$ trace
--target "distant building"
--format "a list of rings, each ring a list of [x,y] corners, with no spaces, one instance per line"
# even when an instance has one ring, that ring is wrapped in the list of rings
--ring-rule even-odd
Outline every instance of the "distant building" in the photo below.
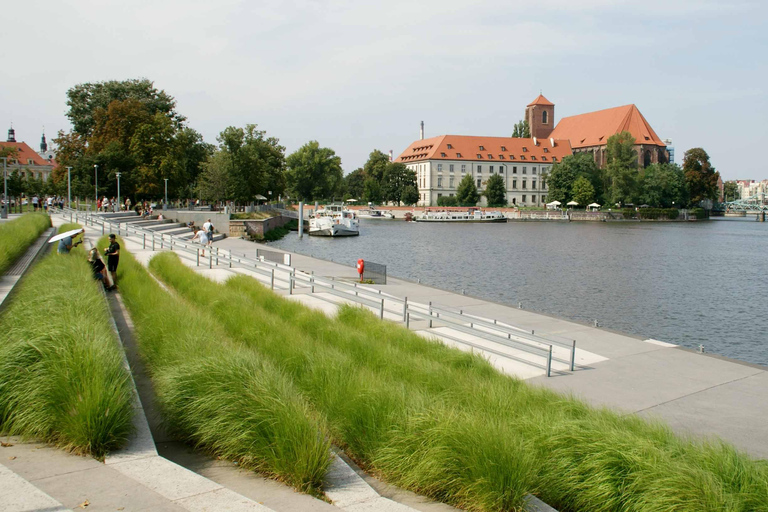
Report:
[[[460,181],[469,174],[482,194],[489,177],[497,174],[504,178],[508,205],[539,206],[546,203],[547,187],[542,175],[547,173],[553,164],[572,154],[571,148],[567,140],[528,138],[492,137],[453,135],[442,135],[437,137],[415,140],[396,160],[416,172],[419,195],[418,206],[435,206],[441,196],[455,196]],[[482,196],[481,204],[486,204],[486,199]]]
[[[635,138],[635,146],[638,156],[638,167],[644,167],[656,163],[669,163],[669,156],[666,149],[666,145],[658,136],[647,121],[634,104],[622,106],[563,118],[557,125],[550,136],[556,139],[565,139],[569,140],[574,153],[583,152],[591,153],[599,167],[604,168],[607,164],[607,141],[613,135],[627,130]]]
[[[669,163],[673,164],[675,163],[674,154],[675,149],[674,147],[671,139],[664,139],[663,142],[665,143],[666,147],[669,157]]]
[[[760,202],[765,203],[766,199],[768,196],[768,179],[760,181],[750,180],[735,180],[739,190],[740,198],[745,199],[752,197],[756,197]]]
[[[534,101],[527,105],[525,112],[525,118],[529,125],[531,136],[541,139],[549,138],[554,128],[555,124],[554,109],[555,105],[540,94]]]
[[[0,148],[11,147],[16,148],[17,152],[15,161],[8,161],[8,173],[19,171],[22,177],[34,179],[39,179],[48,180],[53,170],[56,166],[55,160],[45,158],[35,151],[24,142],[17,142],[15,136],[15,130],[11,127],[8,132],[7,142],[0,142]]]

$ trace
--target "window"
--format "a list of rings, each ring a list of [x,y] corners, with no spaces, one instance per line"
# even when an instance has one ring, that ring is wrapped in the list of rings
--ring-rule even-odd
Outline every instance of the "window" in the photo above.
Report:
[[[510,153],[509,158],[510,160],[514,160],[515,156],[511,154]]]
[[[553,156],[552,159],[553,162],[557,162],[557,157]]]
[[[477,165],[477,171],[478,173],[482,173],[482,169],[481,165]]]
[[[522,148],[523,152],[527,152],[528,151],[527,147],[524,147]]]
[[[513,174],[517,174],[517,166],[513,166],[512,171]]]
[[[542,161],[547,161],[547,157],[545,156],[543,156],[541,157]]]
[[[536,156],[535,155],[531,155],[531,160],[535,160],[534,161],[536,160]]]
[[[442,165],[440,162],[437,166],[437,170],[438,172],[442,172]]]
[[[454,164],[449,164],[449,172],[453,173],[454,171]]]
[[[442,177],[438,177],[437,180],[437,186],[438,188],[442,188]]]
[[[542,195],[541,197],[541,201],[544,203],[546,203],[547,200],[547,196],[546,195]]]
[[[482,159],[482,155],[478,153],[477,155],[477,159]]]
[[[479,148],[480,151],[484,151],[485,150],[484,146],[480,145]]]
[[[504,152],[508,151],[507,150],[505,146],[501,146],[501,150]]]
[[[438,198],[442,197],[442,193],[438,193],[437,196]]]
[[[546,189],[546,183],[544,179],[541,179],[541,189],[544,190]],[[544,199],[542,196],[542,200]]]
[[[441,153],[441,157],[445,158],[446,157],[446,153],[442,152]]]
[[[451,177],[449,179],[449,188],[454,188],[454,179],[455,178]]]
[[[490,166],[489,172],[492,174],[494,173],[494,166]]]
[[[32,159],[28,159],[27,161],[28,165],[34,165],[34,160]]]
[[[532,189],[535,190],[536,190],[536,184],[537,184],[536,180],[532,180]]]
[[[453,149],[452,145],[451,144],[447,144],[447,149]]]
[[[499,173],[502,174],[504,173],[505,168],[504,166],[500,166],[499,169]]]
[[[537,195],[533,194],[531,196],[531,202],[535,205],[537,202],[536,196]]]
[[[477,180],[477,185],[476,185],[478,189],[481,188],[481,180],[479,177]]]
[[[544,147],[543,150],[544,153],[548,153],[548,151],[549,153],[548,148]]]
[[[522,195],[522,203],[525,203],[526,201],[526,195]]]
[[[524,167],[522,167],[522,174],[527,174],[527,169],[524,165]]]
[[[532,173],[533,175],[537,174],[537,169],[536,167],[532,167]]]
[[[500,154],[499,157],[499,159],[503,160],[504,159],[504,155],[502,154]]]
[[[512,185],[513,189],[517,189],[517,180],[515,179],[513,179]]]
[[[545,109],[542,113],[542,122],[543,124],[547,124],[548,122],[548,113]]]
[[[522,182],[522,189],[527,189],[527,182],[528,181],[524,180]]]
[[[466,164],[462,164],[461,166],[461,170],[462,174],[466,173]]]
[[[462,157],[461,153],[457,153],[457,158],[462,158]]]
[[[522,160],[526,160],[526,159],[525,155],[521,155],[520,159]]]

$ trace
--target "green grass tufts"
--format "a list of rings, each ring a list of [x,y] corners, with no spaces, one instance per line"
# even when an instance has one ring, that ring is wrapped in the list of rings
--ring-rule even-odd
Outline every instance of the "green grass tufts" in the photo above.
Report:
[[[50,218],[45,213],[29,213],[15,219],[0,223],[0,275],[3,275],[19,257],[23,255],[28,248],[45,230],[51,226]]]

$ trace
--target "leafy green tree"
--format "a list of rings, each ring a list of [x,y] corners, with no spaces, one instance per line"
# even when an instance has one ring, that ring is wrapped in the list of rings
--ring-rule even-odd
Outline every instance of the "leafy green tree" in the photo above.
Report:
[[[652,164],[641,171],[638,180],[638,201],[649,206],[668,208],[674,206],[683,206],[687,203],[686,194],[686,187],[684,177],[681,168],[674,164]]]
[[[362,200],[364,188],[364,184],[366,177],[365,172],[363,168],[358,168],[344,177],[344,185],[345,193],[348,197]]]
[[[506,193],[504,179],[498,174],[494,174],[487,181],[484,194],[487,200],[488,206],[493,207],[501,207],[506,206],[507,202],[506,197]]]
[[[607,155],[607,163],[606,172],[610,182],[610,190],[608,195],[611,203],[618,204],[624,204],[631,203],[636,192],[636,185],[638,174],[637,152],[634,148],[635,140],[629,131],[623,131],[608,138],[606,151]]]
[[[143,104],[151,117],[157,112],[170,118],[180,127],[185,118],[175,111],[176,102],[174,98],[163,91],[158,91],[149,79],[130,79],[121,81],[112,81],[78,84],[67,91],[67,103],[69,110],[66,115],[70,120],[74,128],[74,132],[82,136],[89,137],[96,126],[95,116],[98,109],[107,110],[109,105],[114,101],[134,100]]]
[[[403,188],[403,193],[401,199],[405,205],[410,206],[417,204],[419,200],[419,193],[415,185],[410,185]]]
[[[378,150],[374,150],[370,154],[368,159],[364,165],[364,169],[366,177],[370,177],[376,180],[380,184],[382,184],[384,174],[388,164],[389,164],[389,156]]]
[[[171,172],[163,177],[168,179],[168,192],[169,198],[190,198],[194,196],[195,184],[203,171],[206,164],[215,151],[215,146],[204,141],[202,135],[192,128],[184,127],[175,134],[171,150],[174,163]],[[278,193],[282,193],[282,188],[278,188]]]
[[[343,172],[341,166],[341,160],[331,148],[320,148],[318,141],[310,141],[285,159],[289,169],[286,174],[286,183],[288,188],[297,198],[307,201],[332,198],[336,195],[341,196],[341,188],[343,181]]]
[[[382,196],[381,185],[375,178],[369,177],[364,180],[364,188],[362,197],[364,201],[374,203],[380,203],[382,200]]]
[[[579,176],[574,182],[572,188],[572,199],[580,204],[580,206],[586,206],[593,202],[595,197],[595,190],[589,179],[584,176]]]
[[[457,187],[456,197],[459,204],[463,206],[475,206],[480,198],[478,191],[471,174],[466,174]]]
[[[198,178],[195,190],[200,198],[209,201],[222,201],[231,199],[234,194],[234,181],[232,178],[231,169],[228,155],[221,151],[216,151],[203,166],[203,170]]]
[[[683,171],[687,188],[690,196],[690,200],[693,205],[698,205],[701,201],[706,199],[717,200],[719,193],[717,185],[719,174],[711,165],[708,155],[704,149],[700,148],[692,148],[685,152],[683,164]]]
[[[385,200],[392,202],[399,206],[402,199],[402,194],[405,187],[410,186],[416,186],[416,172],[407,168],[403,163],[389,162],[386,167],[384,173],[381,183],[382,194]]]
[[[577,153],[573,155],[565,157],[560,161],[554,164],[546,177],[548,188],[548,198],[551,202],[557,200],[564,204],[570,201],[574,196],[573,187],[576,180],[580,177],[586,178],[592,185],[594,192],[593,197],[600,197],[600,192],[602,188],[600,172],[591,154],[587,153]]]
[[[514,138],[531,138],[530,128],[529,124],[527,120],[522,120],[514,125],[512,136]]]
[[[8,190],[8,196],[18,198],[24,192],[25,186],[25,181],[18,170],[14,170],[13,172],[9,173],[7,182]]]
[[[285,148],[280,145],[278,139],[266,136],[266,132],[257,130],[256,124],[247,124],[245,128],[227,127],[217,138],[221,150],[225,155],[229,165],[235,200],[246,202],[253,201],[256,195],[262,195],[266,197],[269,191],[280,192],[269,188],[278,186],[284,182],[283,174],[286,161],[284,154]],[[295,153],[294,162],[305,170],[307,165],[314,164],[310,160],[326,151],[334,152],[325,148],[320,149],[314,141],[316,152],[311,155],[310,142]],[[324,184],[318,182],[317,187],[323,188]],[[305,156],[309,158],[302,163],[301,158]],[[326,164],[319,161],[315,164],[321,166]],[[316,198],[314,197],[301,197],[307,200]]]
[[[738,185],[735,181],[727,181],[724,185],[724,201],[732,201],[740,199],[740,191]]]
[[[437,199],[437,205],[445,207],[453,207],[458,206],[458,202],[455,196],[442,196]]]

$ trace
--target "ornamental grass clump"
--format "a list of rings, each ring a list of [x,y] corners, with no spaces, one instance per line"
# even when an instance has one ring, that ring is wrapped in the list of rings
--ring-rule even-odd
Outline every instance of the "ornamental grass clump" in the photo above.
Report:
[[[3,275],[11,266],[45,230],[51,226],[50,218],[44,213],[29,213],[15,219],[0,223],[0,275]]]
[[[304,492],[319,494],[323,479],[330,465],[330,444],[323,418],[314,412],[286,374],[258,353],[232,342],[211,313],[195,308],[177,296],[164,290],[128,252],[123,249],[118,272],[118,282],[135,327],[141,354],[147,364],[165,423],[171,433],[219,457],[238,462],[241,466],[285,482]]]
[[[663,424],[591,407],[580,401],[502,375],[477,356],[447,348],[389,322],[383,322],[361,308],[342,307],[335,319],[274,294],[252,278],[237,275],[221,286],[184,267],[173,253],[156,256],[149,264],[158,276],[198,307],[212,312],[233,339],[263,354],[286,370],[317,411],[326,416],[336,443],[365,468],[398,485],[469,510],[514,510],[521,507],[524,494],[530,492],[562,511],[678,510],[683,511],[768,511],[768,462],[756,461],[722,442],[682,439]]]
[[[87,454],[101,459],[108,452],[124,445],[132,429],[132,390],[128,371],[124,368],[121,350],[109,320],[110,313],[82,249],[76,248],[68,255],[49,254],[27,274],[0,319],[3,328],[0,334],[0,430],[7,434],[39,439],[79,454]],[[64,225],[62,232],[79,226]]]

